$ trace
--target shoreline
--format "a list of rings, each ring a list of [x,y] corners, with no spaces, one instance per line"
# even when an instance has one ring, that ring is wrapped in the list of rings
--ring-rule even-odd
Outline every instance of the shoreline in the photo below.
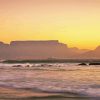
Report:
[[[40,59],[36,60],[5,60],[0,63],[13,63],[11,64],[16,63],[100,63],[100,59],[47,59],[41,60],[43,59]]]
[[[32,91],[23,89],[19,89],[8,87],[1,86],[3,87],[1,87],[0,85],[0,100],[2,99],[3,100],[34,100],[32,99],[39,100],[56,100],[54,99],[61,100],[68,100],[66,99],[71,100],[76,100],[74,99],[78,100],[82,100],[80,99],[85,100],[92,100],[88,98],[90,97],[88,97],[82,96],[78,94],[70,93],[61,94],[59,93],[50,93],[46,92],[48,93],[44,92],[35,92],[34,90]]]

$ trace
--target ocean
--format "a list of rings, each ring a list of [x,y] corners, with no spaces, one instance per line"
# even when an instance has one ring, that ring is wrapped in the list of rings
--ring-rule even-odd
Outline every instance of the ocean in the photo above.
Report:
[[[0,63],[0,100],[100,100],[100,66],[92,66],[94,65],[88,66],[83,66],[77,64],[79,63],[39,63],[29,64],[31,63],[22,64],[18,63],[14,64],[10,64]]]

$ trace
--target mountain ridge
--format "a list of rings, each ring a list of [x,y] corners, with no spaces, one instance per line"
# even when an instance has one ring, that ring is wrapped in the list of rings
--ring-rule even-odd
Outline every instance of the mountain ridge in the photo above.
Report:
[[[38,40],[40,41],[36,40],[37,41],[32,40],[30,41],[11,41],[10,44],[5,44],[4,42],[0,42],[0,58],[3,59],[9,59],[7,60],[12,59],[43,59],[54,58],[52,57],[57,58],[65,58],[63,59],[68,58],[87,58],[85,59],[90,58],[88,59],[95,58],[100,58],[100,46],[99,46],[95,49],[94,50],[82,49],[78,49],[77,47],[69,48],[67,44],[62,43],[57,40]]]

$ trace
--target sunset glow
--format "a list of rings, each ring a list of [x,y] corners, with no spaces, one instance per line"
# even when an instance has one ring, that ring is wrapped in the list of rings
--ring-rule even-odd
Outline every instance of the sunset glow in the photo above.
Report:
[[[7,43],[14,40],[58,40],[63,43],[68,44],[69,47],[76,47],[84,49],[93,49],[97,46],[100,45],[100,0],[0,0],[0,41]]]

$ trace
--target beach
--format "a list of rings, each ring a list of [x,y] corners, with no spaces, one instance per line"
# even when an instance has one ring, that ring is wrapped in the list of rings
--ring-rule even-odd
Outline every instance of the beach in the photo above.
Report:
[[[91,98],[87,97],[83,97],[77,94],[69,93],[64,94],[62,95],[58,93],[46,93],[31,91],[27,90],[29,91],[25,90],[18,89],[14,89],[7,87],[0,87],[0,100],[34,100],[32,99],[39,100],[56,100],[54,99],[61,100],[78,100],[76,99],[80,100],[83,99],[84,100],[88,100]]]
[[[20,64],[0,64],[0,100],[99,100],[100,98],[100,67],[98,66],[78,66],[78,64],[74,63],[65,63],[47,64],[49,63],[43,64],[44,63],[40,64],[36,63],[37,64],[29,64],[30,67],[24,67],[28,64],[21,64],[20,63],[21,67],[12,67]]]

